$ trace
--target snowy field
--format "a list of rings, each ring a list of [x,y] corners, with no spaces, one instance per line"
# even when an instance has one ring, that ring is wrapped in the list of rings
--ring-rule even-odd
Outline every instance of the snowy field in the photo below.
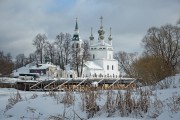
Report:
[[[87,120],[85,119],[94,120],[142,120],[146,119],[159,120],[180,120],[180,75],[175,75],[177,76],[170,77],[162,81],[161,84],[154,87],[143,87],[140,89],[127,91],[123,90],[117,91],[118,90],[111,91],[107,91],[85,92],[87,93],[79,92],[46,92],[24,91],[17,91],[16,89],[0,88],[0,120]],[[128,102],[132,105],[123,105]],[[166,83],[165,87],[161,86]],[[123,104],[119,103],[123,101]]]

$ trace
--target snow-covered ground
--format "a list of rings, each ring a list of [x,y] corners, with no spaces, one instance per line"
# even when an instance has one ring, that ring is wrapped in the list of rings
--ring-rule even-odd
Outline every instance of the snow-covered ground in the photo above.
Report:
[[[0,88],[0,120],[55,120],[64,117],[65,120],[74,120],[87,119],[89,115],[83,108],[83,97],[84,93],[78,92],[68,92],[70,93],[62,92],[46,92],[24,91],[17,91],[16,89]],[[106,109],[107,95],[107,91],[98,91],[98,95],[96,99],[96,103],[99,107],[99,109],[93,116],[89,117],[90,120],[134,120],[134,119],[138,120],[142,119],[142,120],[146,119],[167,120],[180,120],[180,74],[175,76],[171,77],[162,81],[164,83],[158,84],[155,88],[149,87],[144,87],[141,89],[145,89],[150,93],[149,98],[149,103],[148,101],[149,107],[146,113],[142,112],[138,112],[138,114],[133,113],[126,115],[125,114],[123,118],[119,110],[114,111],[110,116]],[[140,94],[135,90],[131,90],[131,94],[133,98],[138,99]],[[126,92],[124,89],[119,91],[111,91],[116,94],[113,96],[116,97],[117,93],[121,92],[122,94]],[[170,83],[169,88],[163,87],[162,88],[162,84],[167,84],[165,83]]]

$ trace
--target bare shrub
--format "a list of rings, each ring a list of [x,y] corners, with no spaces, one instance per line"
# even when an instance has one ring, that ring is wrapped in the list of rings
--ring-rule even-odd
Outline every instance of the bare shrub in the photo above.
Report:
[[[178,95],[173,95],[172,97],[168,99],[168,101],[167,105],[169,108],[171,112],[178,113],[176,112],[180,111],[180,96]]]
[[[116,106],[115,97],[115,93],[112,91],[107,91],[107,97],[105,105],[106,107],[106,112],[108,113],[108,117],[112,116],[112,115],[116,110]]]
[[[87,92],[82,92],[81,94],[81,98],[82,102],[80,103],[82,103],[81,107],[83,111],[86,110],[87,116],[88,119],[93,117],[96,113],[100,109],[96,102],[97,98],[97,93],[94,91],[85,91]]]
[[[8,104],[6,106],[5,112],[12,108],[15,104],[22,100],[22,98],[18,90],[16,94],[12,94],[8,100]]]
[[[56,116],[50,115],[48,118],[48,120],[64,120],[63,116],[62,115],[58,115]]]
[[[148,114],[150,115],[147,115],[151,118],[155,118],[159,116],[163,111],[164,104],[163,103],[161,100],[157,99],[157,95],[155,98],[155,99],[151,104],[150,110],[151,109]]]
[[[149,96],[151,92],[147,92],[147,90],[144,90],[140,89],[137,91],[135,91],[139,94],[135,97],[136,96],[131,96],[133,95],[132,91],[128,89],[128,90],[125,91],[123,95],[119,90],[118,93],[116,95],[115,101],[111,103],[116,103],[112,105],[114,106],[113,107],[116,111],[117,109],[122,117],[127,117],[131,115],[134,115],[136,117],[143,117],[143,113],[147,113],[148,109],[150,105],[149,104],[150,101]],[[106,100],[110,101],[109,99]]]
[[[67,106],[71,106],[74,102],[75,99],[73,94],[71,93],[73,92],[65,92],[65,93],[62,99],[61,103],[63,103]]]
[[[84,111],[85,111],[86,107],[85,109],[85,101],[86,95],[85,97],[85,92],[83,92],[80,94],[81,102],[81,110]]]
[[[53,97],[57,96],[56,95],[55,91],[49,91],[49,96]]]

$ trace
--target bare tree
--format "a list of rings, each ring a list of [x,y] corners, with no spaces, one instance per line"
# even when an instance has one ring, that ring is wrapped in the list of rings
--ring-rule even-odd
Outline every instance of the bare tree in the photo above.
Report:
[[[38,34],[33,41],[33,45],[36,47],[36,52],[35,53],[39,56],[40,62],[41,63],[43,63],[43,52],[45,43],[47,39],[46,35],[44,34]]]
[[[80,77],[81,77],[81,71],[82,63],[81,65],[82,61],[82,55],[80,54],[82,49],[80,48],[74,48],[73,47],[72,51],[71,55],[72,53],[72,58],[71,65],[73,69],[77,72],[77,76]]]
[[[29,63],[36,62],[38,61],[36,57],[36,54],[34,53],[30,53],[28,59],[29,59]]]
[[[56,52],[57,57],[58,61],[57,59],[59,66],[60,64],[61,69],[65,70],[63,69],[65,69],[64,66],[68,64],[69,64],[70,60],[71,46],[71,35],[67,33],[65,35],[64,33],[60,33],[60,34],[56,36],[55,45],[56,43],[57,49],[57,54]]]
[[[25,61],[25,55],[23,54],[18,54],[15,59],[15,67],[18,68],[19,68],[25,65],[26,64]]]
[[[65,39],[65,35],[62,33],[61,33],[57,35],[56,38],[55,43],[57,46],[57,52],[58,64],[59,64],[61,69],[64,69],[64,65],[63,54],[63,43]]]
[[[133,61],[134,63],[137,58],[137,53],[129,53],[122,51],[120,51],[114,54],[114,58],[118,60],[118,63],[120,71],[127,73],[125,74],[131,77],[135,77],[134,73],[134,69],[132,65]]]
[[[74,44],[72,48],[72,58],[71,65],[74,69],[75,70],[76,70],[78,77],[81,77],[82,75],[84,62],[88,60],[90,56],[89,51],[88,52],[89,46],[88,41],[84,41],[82,45]]]
[[[44,56],[49,58],[51,63],[54,63],[55,49],[55,43],[51,43],[48,41],[46,41],[44,49],[45,54],[44,55]]]
[[[148,54],[161,57],[164,63],[168,66],[170,66],[170,71],[173,72],[175,71],[177,65],[180,60],[180,28],[176,26],[170,25],[167,25],[163,26],[161,28],[153,27],[149,29],[146,35],[143,39],[143,42],[142,40],[145,50],[145,52]]]
[[[13,67],[14,65],[12,61],[12,58],[9,52],[6,56],[3,51],[0,51],[0,75],[10,75],[8,74],[12,73]]]
[[[64,57],[65,65],[69,64],[71,57],[70,59],[71,47],[71,35],[67,33],[65,35],[65,39],[64,43],[63,47],[64,45]]]
[[[82,67],[81,65],[81,71],[80,75],[82,75],[83,70],[83,66],[86,61],[89,60],[90,56],[89,49],[89,42],[87,41],[83,41],[83,45],[82,46],[83,49],[81,62]]]

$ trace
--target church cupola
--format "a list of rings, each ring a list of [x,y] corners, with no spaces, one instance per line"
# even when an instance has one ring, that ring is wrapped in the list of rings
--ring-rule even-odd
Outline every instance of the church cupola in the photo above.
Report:
[[[76,21],[75,30],[74,29],[75,32],[73,36],[72,41],[79,41],[80,39],[78,27],[77,19],[76,17]]]
[[[111,30],[111,26],[110,29],[110,34],[108,38],[108,42],[111,46],[112,44],[112,39]]]
[[[102,16],[100,17],[101,21],[101,25],[99,31],[98,29],[99,38],[98,38],[102,45],[104,44],[104,37],[105,31],[103,30],[102,21],[103,17]]]
[[[91,36],[89,37],[90,41],[90,45],[94,44],[93,43],[94,38],[92,32],[93,27],[92,29],[91,27]]]

